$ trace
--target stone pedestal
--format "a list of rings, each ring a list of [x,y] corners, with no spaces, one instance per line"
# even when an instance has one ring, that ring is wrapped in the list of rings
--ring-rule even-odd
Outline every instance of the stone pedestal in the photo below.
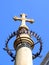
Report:
[[[33,65],[32,60],[32,52],[30,48],[26,47],[22,47],[19,49],[18,50],[16,54],[16,56],[15,65]]]

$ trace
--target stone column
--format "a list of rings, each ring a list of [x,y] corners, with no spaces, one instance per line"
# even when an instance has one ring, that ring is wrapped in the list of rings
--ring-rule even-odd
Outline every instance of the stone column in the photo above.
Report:
[[[15,61],[15,65],[33,65],[32,62],[32,52],[30,46],[29,48],[29,44],[23,44],[22,46],[22,43],[21,46],[18,46],[17,49],[16,57]]]

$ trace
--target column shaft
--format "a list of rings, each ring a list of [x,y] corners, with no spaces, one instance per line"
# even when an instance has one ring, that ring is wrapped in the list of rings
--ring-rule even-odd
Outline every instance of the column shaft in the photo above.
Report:
[[[15,65],[32,65],[32,52],[30,48],[26,47],[22,47],[17,51],[16,56]]]

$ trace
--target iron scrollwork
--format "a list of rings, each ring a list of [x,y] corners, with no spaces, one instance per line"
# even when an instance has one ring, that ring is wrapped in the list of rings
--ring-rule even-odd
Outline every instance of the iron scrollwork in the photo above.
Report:
[[[37,58],[40,54],[42,50],[42,41],[40,37],[34,32],[28,30],[22,29],[20,32],[19,30],[17,31],[12,33],[7,40],[5,44],[5,48],[3,48],[6,52],[7,50],[7,53],[14,59],[12,61],[16,60],[15,59],[15,55],[11,52],[13,51],[9,49],[8,44],[8,43],[12,37],[13,38],[15,35],[17,37],[19,35],[25,33],[26,34],[30,34],[30,36],[34,36],[35,37],[37,41],[34,45],[34,46],[39,43],[40,43],[40,47],[39,52],[38,52],[35,54],[33,54],[33,59]],[[20,37],[21,36],[19,36],[19,37]],[[21,41],[21,38],[20,39]]]

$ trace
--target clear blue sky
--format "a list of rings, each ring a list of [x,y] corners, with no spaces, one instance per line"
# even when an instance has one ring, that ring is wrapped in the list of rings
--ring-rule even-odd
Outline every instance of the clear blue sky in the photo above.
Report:
[[[5,41],[9,35],[10,34],[14,31],[17,30],[20,24],[21,23],[16,21],[15,23],[13,19],[12,19],[16,14],[18,16],[22,13],[26,13],[28,16],[28,18],[32,18],[36,21],[35,22],[34,24],[27,23],[27,24],[30,29],[30,30],[34,31],[40,35],[42,39],[43,43],[43,49],[41,54],[42,56],[42,58],[38,58],[33,61],[34,63],[34,65],[40,65],[40,64],[49,50],[49,0],[0,0],[0,65],[14,65],[14,62],[11,62],[11,58],[10,57],[3,49],[5,45]],[[10,45],[13,44],[12,41]]]

